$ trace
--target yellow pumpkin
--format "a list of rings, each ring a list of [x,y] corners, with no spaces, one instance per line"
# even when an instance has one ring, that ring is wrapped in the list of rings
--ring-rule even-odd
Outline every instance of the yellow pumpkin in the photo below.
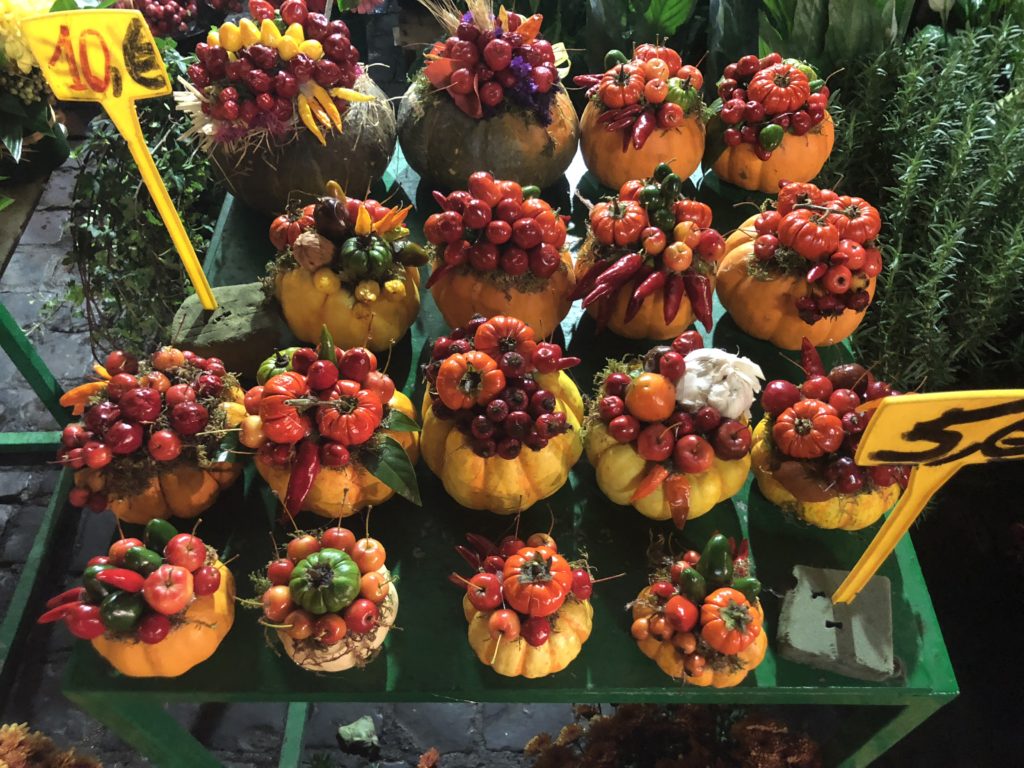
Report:
[[[463,598],[464,613],[468,623],[468,641],[479,660],[499,674],[508,677],[540,678],[558,672],[566,668],[578,655],[593,629],[593,609],[589,601],[579,601],[571,597],[551,616],[552,632],[547,642],[540,646],[534,647],[521,638],[511,642],[491,638],[488,624],[491,612],[478,612],[467,599]]]
[[[287,324],[296,337],[305,342],[314,343],[319,341],[322,327],[326,324],[336,345],[343,348],[365,346],[374,351],[385,351],[404,336],[418,313],[420,304],[420,275],[417,267],[406,267],[402,290],[393,293],[381,288],[380,296],[373,302],[357,300],[352,288],[343,284],[330,268],[325,267],[313,272],[301,266],[279,273],[275,281],[275,291]]]
[[[489,510],[499,514],[514,514],[555,493],[566,481],[570,470],[583,453],[580,425],[584,413],[582,399],[576,386],[564,371],[553,374],[536,374],[536,379],[541,388],[551,391],[556,396],[556,411],[564,412],[571,429],[549,440],[547,446],[537,452],[525,447],[516,459],[505,459],[496,456],[486,459],[474,454],[467,437],[456,428],[454,420],[443,420],[435,417],[430,406],[429,394],[425,394],[422,406],[423,424],[421,436],[423,457],[428,467],[441,478],[446,491],[460,504],[471,509]]]
[[[232,626],[234,618],[235,586],[232,574],[224,564],[218,561],[214,564],[221,574],[220,586],[212,595],[196,597],[186,610],[181,622],[175,622],[170,633],[160,643],[148,644],[133,639],[129,640],[115,638],[105,635],[91,641],[95,649],[121,674],[131,677],[177,677],[208,658],[214,653]]]
[[[576,279],[569,250],[563,250],[561,254],[563,265],[536,290],[522,290],[512,285],[500,287],[487,277],[468,269],[450,271],[431,287],[431,293],[447,324],[453,328],[464,327],[475,314],[491,317],[497,315],[507,315],[521,319],[535,331],[538,337],[546,338],[552,335],[568,312],[572,302],[570,296],[575,286]]]
[[[795,350],[800,348],[802,339],[806,337],[817,347],[837,344],[852,334],[863,320],[865,313],[846,309],[840,316],[824,318],[811,325],[800,319],[794,300],[811,293],[810,287],[803,276],[787,275],[764,281],[750,275],[748,268],[756,259],[753,254],[756,231],[753,223],[756,217],[750,218],[727,238],[725,255],[717,270],[717,291],[722,304],[739,327],[750,336],[768,341],[782,349]],[[865,288],[872,299],[875,293],[877,278],[869,278]]]
[[[614,503],[624,505],[630,504],[649,519],[670,520],[672,515],[661,487],[633,503],[630,499],[649,469],[649,462],[641,457],[631,444],[620,443],[611,436],[603,423],[598,422],[588,428],[585,443],[588,460],[594,466],[599,488]],[[745,483],[751,464],[749,455],[737,460],[722,460],[716,456],[711,469],[696,475],[686,475],[690,489],[688,520],[703,516],[717,504],[736,495]]]
[[[394,490],[377,479],[361,466],[350,464],[340,469],[321,467],[301,508],[327,518],[343,518],[354,514],[365,507],[379,505],[394,496]],[[255,464],[258,471],[281,501],[286,497],[291,468],[274,465],[257,458]],[[408,455],[411,462],[415,464],[419,454],[419,433],[384,431],[400,443]],[[388,405],[415,420],[415,411],[409,398],[396,390]]]
[[[657,165],[667,162],[681,178],[686,179],[699,167],[705,146],[705,127],[699,112],[685,116],[680,126],[665,130],[656,128],[640,150],[635,150],[630,142],[626,151],[622,150],[622,130],[608,131],[597,121],[602,110],[589,101],[584,110],[580,125],[582,154],[587,168],[604,186],[617,190],[628,180],[651,178]]]
[[[664,322],[663,292],[657,291],[646,299],[638,312],[629,322],[625,321],[626,309],[635,283],[629,282],[615,294],[613,308],[607,319],[607,327],[614,333],[625,338],[662,340],[673,339],[685,330],[693,323],[695,316],[692,306],[687,296],[683,295],[675,318],[669,325]],[[589,233],[579,251],[576,264],[576,276],[579,280],[594,262],[598,245],[593,233]],[[586,311],[596,319],[601,313],[601,302],[595,302]],[[712,291],[715,284],[715,278],[710,276]]]
[[[720,179],[747,190],[758,190],[767,194],[778,193],[780,182],[809,182],[817,176],[831,153],[834,143],[834,125],[830,114],[826,112],[824,120],[801,137],[786,130],[781,144],[774,150],[769,160],[763,161],[756,156],[752,145],[745,143],[732,147],[727,147],[713,164],[713,170]]]
[[[755,601],[754,608],[761,621],[762,629],[751,645],[737,654],[728,656],[717,654],[707,663],[700,675],[693,675],[686,671],[684,664],[684,654],[670,641],[664,641],[652,636],[636,641],[641,652],[656,663],[663,672],[670,676],[696,686],[721,688],[734,687],[743,681],[749,672],[758,666],[764,659],[768,644],[767,633],[763,625],[764,615],[760,601]],[[654,611],[644,604],[650,589],[646,588],[640,592],[632,610],[634,619],[646,617]]]
[[[800,501],[773,477],[772,467],[775,462],[768,436],[767,420],[762,420],[754,430],[751,454],[753,471],[760,490],[767,499],[811,525],[825,529],[859,530],[875,523],[900,497],[902,488],[897,484],[853,494],[839,494],[826,501]]]

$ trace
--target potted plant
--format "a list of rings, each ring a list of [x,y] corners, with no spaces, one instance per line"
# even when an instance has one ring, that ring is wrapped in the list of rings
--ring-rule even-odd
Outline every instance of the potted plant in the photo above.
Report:
[[[455,189],[477,170],[487,168],[498,178],[511,179],[523,185],[549,186],[562,176],[576,152],[579,128],[575,111],[562,83],[560,66],[568,60],[563,46],[550,43],[541,36],[542,15],[535,14],[527,18],[503,8],[494,16],[489,0],[467,0],[468,11],[459,17],[449,5],[427,4],[448,36],[429,50],[423,70],[416,75],[397,112],[399,141],[408,163],[432,186]]]
[[[443,210],[428,217],[424,226],[425,237],[433,246],[433,271],[427,283],[447,324],[452,328],[466,325],[474,315],[509,315],[520,318],[543,338],[552,335],[568,312],[575,283],[572,261],[565,244],[567,216],[561,216],[541,197],[536,187],[521,187],[517,182],[496,179],[489,172],[479,171],[469,176],[468,191],[458,190],[446,196],[438,192],[434,195]]]

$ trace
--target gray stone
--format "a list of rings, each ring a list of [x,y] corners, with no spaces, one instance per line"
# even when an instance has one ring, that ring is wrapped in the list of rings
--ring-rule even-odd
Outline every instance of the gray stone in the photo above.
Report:
[[[7,564],[23,564],[31,548],[40,525],[43,509],[37,506],[22,505],[15,507],[8,507],[8,513],[11,518],[5,529],[3,537],[0,541],[0,563]]]
[[[879,681],[893,677],[894,671],[892,628],[891,587],[888,577],[874,576],[851,604],[832,604],[830,597],[850,572],[797,565],[792,569],[798,583],[786,594],[780,617],[777,638],[779,655],[792,661],[857,679]]]
[[[32,500],[47,500],[50,494],[55,486],[58,472],[57,467],[13,466],[0,467],[0,500],[9,503],[23,503]]]
[[[37,210],[33,215],[20,240],[20,245],[54,245],[61,242],[65,238],[67,225],[70,219],[70,212],[66,210]]]
[[[251,376],[263,360],[288,339],[288,330],[275,305],[267,301],[259,282],[239,285],[217,287],[212,290],[220,306],[211,312],[204,310],[195,295],[187,297],[172,320],[172,344],[191,350],[204,357],[215,356],[223,360],[227,369]]]
[[[453,703],[432,703],[428,704],[395,704],[394,709],[395,722],[410,735],[420,752],[434,746],[443,754],[450,752],[467,752],[473,750],[478,742],[479,735],[476,725],[477,706],[473,704]]]
[[[17,248],[3,273],[3,286],[5,291],[20,290],[37,291],[42,287],[66,285],[69,276],[61,263],[67,253],[67,248],[56,245],[30,245],[24,244]]]
[[[482,708],[484,742],[489,750],[509,750],[522,751],[528,741],[540,732],[545,731],[554,734],[574,719],[571,704],[535,704],[531,705],[511,704],[485,704]]]
[[[49,179],[36,209],[68,208],[72,205],[74,188],[77,176],[76,168],[63,168],[54,172]]]
[[[206,704],[199,707],[191,727],[194,736],[210,749],[239,751],[256,753],[271,752],[276,755],[280,748],[286,714],[286,705],[282,703],[245,703],[232,705]]]

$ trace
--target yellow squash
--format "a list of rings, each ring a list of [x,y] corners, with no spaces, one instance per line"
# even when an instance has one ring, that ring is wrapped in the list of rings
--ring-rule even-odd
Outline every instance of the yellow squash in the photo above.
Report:
[[[761,280],[749,275],[748,266],[754,261],[753,244],[756,233],[754,222],[755,217],[751,217],[726,239],[726,253],[718,269],[717,278],[717,291],[722,304],[739,327],[747,334],[770,342],[781,349],[798,350],[804,337],[808,338],[816,347],[836,344],[851,335],[863,320],[865,313],[848,309],[835,318],[824,318],[813,324],[806,323],[799,317],[794,300],[810,293],[810,288],[803,276],[788,275],[769,280]],[[872,300],[876,289],[876,278],[869,278],[866,288]]]
[[[422,407],[423,416],[422,443],[423,457],[429,468],[440,477],[446,490],[459,504],[472,509],[488,510],[501,514],[514,514],[555,493],[565,482],[571,468],[581,456],[583,448],[580,433],[580,425],[583,415],[582,399],[576,386],[564,372],[553,374],[539,374],[535,377],[541,387],[552,392],[557,399],[556,410],[565,413],[570,430],[551,439],[545,448],[535,451],[525,447],[516,459],[482,458],[474,453],[466,436],[456,429],[454,420],[443,420],[435,417],[430,406],[429,395],[425,395]]]
[[[393,293],[382,288],[377,299],[369,302],[357,300],[352,288],[341,283],[337,275],[327,267],[313,272],[300,266],[278,274],[275,283],[275,291],[287,324],[298,339],[310,343],[319,342],[322,327],[326,324],[337,347],[346,348],[364,345],[374,351],[386,351],[405,334],[418,313],[420,304],[419,269],[410,266],[405,268],[404,289]]]
[[[348,465],[339,469],[321,467],[301,509],[328,518],[341,518],[349,516],[368,506],[381,504],[394,496],[394,491],[360,466]],[[280,500],[286,497],[291,468],[273,465],[258,459],[254,462],[257,469]],[[402,445],[414,465],[419,455],[418,432],[384,432]],[[388,405],[414,420],[415,414],[410,399],[396,390]]]
[[[611,436],[604,424],[597,422],[588,429],[585,444],[588,459],[595,468],[598,486],[605,495],[616,504],[627,505],[636,489],[650,468],[650,463],[639,455],[631,444],[620,443]],[[749,455],[737,460],[722,460],[716,456],[711,469],[696,475],[686,475],[690,489],[688,520],[707,514],[716,504],[732,497],[742,488],[749,472],[751,461]],[[662,487],[631,504],[646,517],[657,520],[669,520],[672,516]]]
[[[827,529],[858,530],[873,524],[889,509],[895,504],[901,494],[901,490],[898,484],[854,494],[839,494],[826,501],[800,501],[773,477],[771,468],[773,463],[772,450],[768,437],[767,420],[762,420],[754,430],[751,452],[753,471],[762,494],[773,503],[808,523],[817,527]]]
[[[777,194],[780,181],[795,182],[808,182],[816,177],[831,153],[834,143],[834,126],[831,116],[826,112],[825,118],[820,124],[800,137],[786,130],[782,142],[772,153],[771,157],[765,161],[759,160],[750,144],[742,143],[734,147],[727,147],[713,164],[713,170],[720,179],[747,190],[758,190],[767,194]]]
[[[232,574],[224,564],[218,561],[214,564],[221,573],[220,587],[211,595],[196,598],[186,610],[180,623],[176,623],[165,639],[153,645],[134,640],[115,639],[105,635],[91,641],[95,649],[120,673],[130,677],[177,677],[208,658],[214,653],[232,626],[234,618],[235,584]]]
[[[508,677],[540,678],[558,672],[566,668],[578,655],[593,629],[593,609],[589,601],[578,601],[571,596],[551,618],[552,632],[547,642],[540,646],[534,647],[521,638],[511,642],[496,639],[491,637],[488,625],[490,613],[477,611],[465,597],[463,603],[464,613],[468,623],[468,641],[479,660],[499,674]]]

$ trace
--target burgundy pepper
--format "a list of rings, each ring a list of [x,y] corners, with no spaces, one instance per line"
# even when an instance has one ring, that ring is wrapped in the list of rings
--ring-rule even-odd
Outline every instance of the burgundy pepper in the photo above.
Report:
[[[574,75],[573,81],[576,86],[584,87],[588,87],[596,85],[600,82],[601,75],[591,74]]]
[[[663,300],[663,318],[666,325],[670,325],[675,319],[678,314],[685,289],[683,277],[678,273],[673,272],[668,275],[664,285]]]
[[[45,612],[37,619],[37,623],[42,624],[52,623],[65,618],[69,612],[81,604],[81,601],[76,601],[61,604]]]
[[[639,284],[633,293],[628,303],[625,315],[625,322],[630,322],[636,315],[639,311],[644,301],[653,293],[661,288],[666,283],[666,272],[660,271],[654,271],[646,277]]]
[[[319,448],[315,440],[304,440],[298,445],[286,492],[285,509],[290,516],[294,517],[300,510],[320,470]]]
[[[807,337],[803,337],[801,344],[801,365],[807,377],[826,374],[825,367],[817,350]]]
[[[688,271],[682,274],[686,293],[692,305],[697,319],[704,325],[707,330],[711,330],[712,322],[712,292],[710,282],[708,278],[693,271]]]
[[[456,552],[474,569],[479,569],[482,564],[481,556],[468,547],[461,545],[456,545],[455,548]]]
[[[813,283],[823,278],[828,271],[829,267],[828,263],[818,263],[808,271],[806,278],[808,282]]]
[[[652,110],[646,110],[641,112],[633,128],[632,137],[632,144],[635,150],[641,150],[649,137],[653,132],[657,124],[657,121]]]
[[[495,554],[486,557],[482,565],[483,570],[487,572],[499,574],[503,572],[505,561],[500,555]]]
[[[482,557],[486,557],[497,552],[497,547],[494,542],[481,535],[473,533],[467,533],[466,538],[473,549]]]
[[[633,253],[622,257],[599,277],[596,285],[584,299],[582,305],[585,309],[599,299],[611,296],[623,285],[640,270],[643,265],[644,259],[643,255],[639,253]]]
[[[609,260],[605,259],[601,259],[594,262],[577,282],[573,292],[571,295],[571,300],[581,299],[589,293],[593,288],[599,277],[609,267]]]

